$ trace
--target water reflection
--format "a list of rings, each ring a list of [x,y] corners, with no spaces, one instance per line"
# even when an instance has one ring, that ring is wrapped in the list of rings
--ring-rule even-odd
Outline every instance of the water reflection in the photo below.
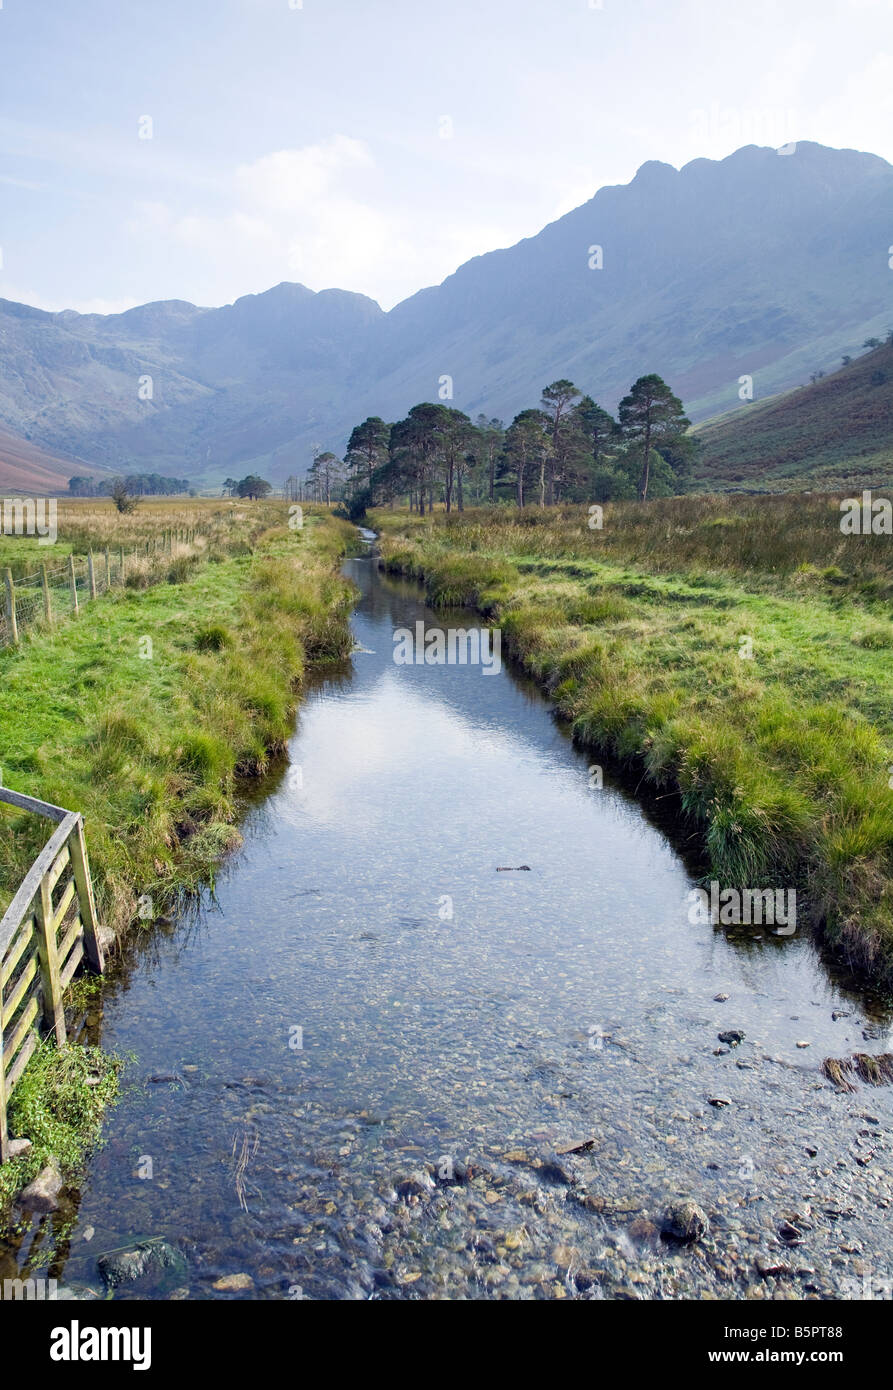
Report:
[[[738,1266],[784,1204],[856,1201],[848,1184],[866,1100],[837,1096],[818,1077],[820,1058],[865,1048],[862,1029],[875,1027],[873,1050],[883,1050],[885,1029],[830,977],[806,941],[751,935],[738,939],[688,922],[686,895],[694,880],[673,843],[673,802],[642,805],[612,776],[593,790],[587,765],[532,685],[509,672],[487,679],[473,666],[395,666],[393,632],[416,622],[468,627],[469,615],[431,614],[412,585],[386,580],[366,557],[348,565],[360,590],[353,661],[312,680],[286,760],[274,769],[245,816],[245,845],[220,874],[215,897],[170,926],[134,940],[104,994],[103,1043],[138,1056],[133,1088],[109,1120],[108,1139],[56,1229],[31,1227],[7,1248],[7,1261],[56,1244],[51,1270],[76,1289],[101,1291],[96,1254],[151,1236],[170,1242],[187,1258],[180,1297],[505,1297],[610,1296],[629,1284],[651,1298],[714,1290],[731,1297],[746,1287]],[[718,1243],[709,1259],[663,1247],[652,1228],[670,1194],[692,1190],[709,1210]],[[833,1290],[837,1229],[814,1222],[811,1278]],[[851,1228],[880,1254],[886,1245],[869,1175]],[[884,1136],[891,1112],[886,1091],[870,1098]],[[718,1045],[718,1033],[733,1026],[746,1036],[738,1047]],[[170,1285],[149,1283],[140,1294],[167,1297]],[[582,1153],[555,1159],[555,1151],[584,1144]]]

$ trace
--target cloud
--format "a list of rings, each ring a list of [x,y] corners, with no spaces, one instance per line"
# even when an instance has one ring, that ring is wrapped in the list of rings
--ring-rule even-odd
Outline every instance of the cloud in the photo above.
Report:
[[[9,284],[1,283],[0,288],[0,297],[9,301],[23,304],[49,312],[59,312],[72,309],[81,314],[90,314],[113,315],[127,311],[143,301],[133,298],[91,298],[79,300],[68,295],[64,296],[47,295],[26,285]]]
[[[418,208],[392,206],[380,182],[380,171],[366,142],[339,133],[317,144],[271,152],[232,169],[216,211],[192,208],[178,210],[163,201],[139,202],[125,230],[149,254],[175,256],[191,286],[186,297],[205,304],[226,302],[239,294],[255,292],[284,279],[300,281],[313,290],[335,287],[370,294],[387,308],[423,285],[439,281],[471,256],[512,239],[505,229],[467,220],[466,209],[459,208],[456,222],[443,222],[432,209],[429,220],[419,217]]]

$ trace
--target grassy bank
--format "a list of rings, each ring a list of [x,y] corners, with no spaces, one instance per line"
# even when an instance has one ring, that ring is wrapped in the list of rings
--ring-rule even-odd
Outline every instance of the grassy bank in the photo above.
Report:
[[[0,652],[0,772],[3,784],[84,814],[100,919],[119,933],[139,919],[147,922],[211,877],[222,854],[238,843],[238,778],[263,774],[271,757],[286,744],[308,662],[346,657],[352,642],[348,623],[353,590],[339,575],[339,559],[356,535],[353,528],[321,511],[308,515],[303,531],[289,531],[285,504],[265,504],[219,535],[206,554],[146,576],[149,587],[111,592],[51,629],[32,628],[18,649]],[[78,1119],[71,1105],[70,1063],[60,1060],[29,1068],[13,1099],[12,1120],[23,1124],[42,1112],[58,1118],[60,1105],[75,1118],[71,1134],[51,1124],[34,1137],[36,1150],[21,1165],[20,1181],[56,1145],[63,1161],[91,1142],[95,1117],[90,1106]],[[3,806],[0,810],[0,912],[6,906],[49,832],[41,820]]]
[[[890,618],[893,572],[888,536],[842,536],[834,498],[688,498],[605,507],[602,529],[590,529],[586,507],[469,513],[425,519],[383,513],[376,516],[386,566],[421,579],[433,603],[470,603],[499,624],[507,647],[547,689],[583,744],[626,763],[655,787],[679,793],[681,813],[698,831],[717,879],[727,887],[798,887],[800,914],[850,966],[886,987],[893,986],[893,629]]]
[[[310,516],[303,532],[291,532],[268,513],[262,533],[237,539],[232,549],[214,552],[207,562],[172,571],[172,582],[103,597],[51,633],[36,631],[19,649],[0,655],[0,767],[5,785],[84,813],[101,918],[118,930],[135,918],[137,898],[148,895],[160,908],[180,892],[192,888],[234,839],[235,778],[260,774],[288,737],[306,662],[348,654],[351,589],[337,574],[337,562],[354,529],[327,516]],[[7,903],[45,836],[45,826],[26,816],[6,812],[0,822],[0,905]]]

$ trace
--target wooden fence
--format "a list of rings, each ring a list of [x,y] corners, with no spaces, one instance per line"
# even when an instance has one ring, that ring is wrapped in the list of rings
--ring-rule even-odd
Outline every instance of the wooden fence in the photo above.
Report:
[[[66,1046],[64,994],[82,961],[94,972],[102,973],[104,965],[81,815],[0,787],[0,801],[56,822],[56,828],[31,867],[0,923],[0,1163],[8,1159],[7,1105],[43,1033],[55,1033],[58,1046]]]
[[[44,563],[36,573],[15,579],[10,568],[2,570],[2,602],[0,606],[0,648],[17,645],[24,630],[32,624],[41,623],[51,627],[57,618],[78,613],[82,605],[115,588],[125,586],[127,575],[158,556],[172,557],[195,544],[196,528],[170,529],[158,533],[135,548],[108,548],[77,557],[70,553],[65,563],[49,570]]]

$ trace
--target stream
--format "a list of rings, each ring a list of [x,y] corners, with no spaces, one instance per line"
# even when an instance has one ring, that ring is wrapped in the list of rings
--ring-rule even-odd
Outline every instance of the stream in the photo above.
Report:
[[[481,627],[476,617],[428,610],[416,585],[382,576],[371,553],[344,566],[359,589],[353,659],[310,680],[288,754],[245,811],[243,847],[221,869],[212,895],[171,923],[134,934],[89,1017],[93,1040],[135,1058],[102,1146],[54,1216],[30,1219],[0,1247],[0,1271],[48,1271],[68,1298],[104,1297],[97,1257],[151,1238],[172,1254],[114,1296],[193,1299],[890,1297],[891,1090],[856,1084],[842,1095],[820,1073],[823,1057],[890,1050],[888,1014],[835,977],[806,938],[690,923],[688,895],[696,880],[672,801],[647,803],[605,771],[601,786],[540,693],[506,666],[394,664],[396,629]],[[668,1203],[691,1197],[710,1220],[702,1239],[683,1246],[660,1230]],[[718,1041],[728,1029],[745,1035],[736,1045]]]

